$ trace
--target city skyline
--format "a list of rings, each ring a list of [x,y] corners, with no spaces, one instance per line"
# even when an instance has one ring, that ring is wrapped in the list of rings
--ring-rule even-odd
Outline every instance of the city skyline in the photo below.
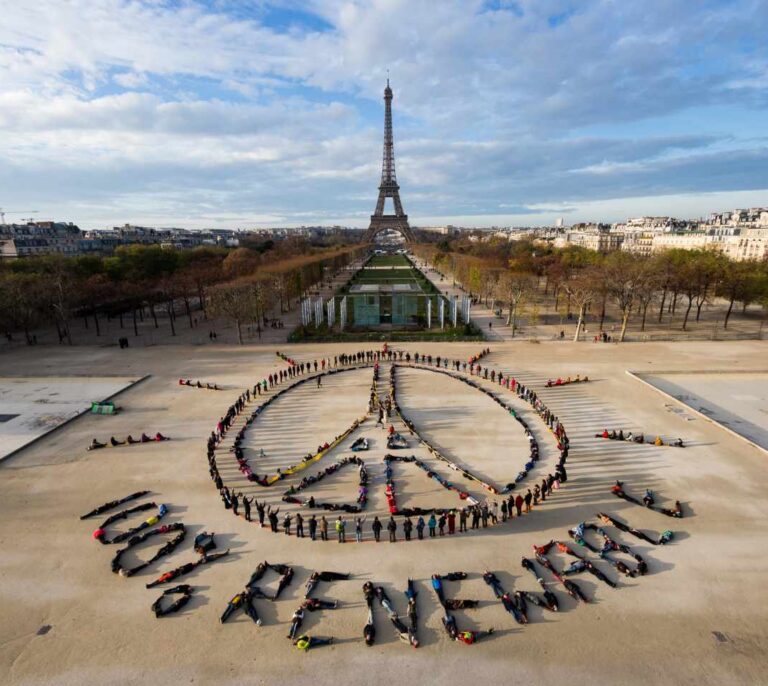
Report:
[[[768,25],[768,5],[746,0],[705,2],[692,9],[686,3],[653,1],[636,7],[608,2],[343,2],[334,0],[261,2],[125,2],[82,0],[78,2],[4,3],[0,34],[0,205],[9,210],[36,208],[40,219],[70,219],[86,229],[121,223],[207,227],[331,225],[367,226],[381,169],[382,91],[389,68],[395,93],[395,140],[400,184],[414,225],[545,225],[562,216],[567,221],[616,221],[639,215],[700,216],[730,208],[768,205],[768,149],[765,134],[768,51],[762,38]]]

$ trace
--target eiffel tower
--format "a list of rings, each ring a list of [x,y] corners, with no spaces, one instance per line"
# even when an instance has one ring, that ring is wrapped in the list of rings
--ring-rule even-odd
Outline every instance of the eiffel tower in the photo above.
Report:
[[[385,122],[382,173],[377,204],[368,229],[364,238],[364,242],[372,242],[375,236],[382,231],[391,230],[397,231],[405,238],[406,242],[415,242],[415,237],[408,223],[408,218],[403,209],[399,194],[399,187],[395,174],[395,167],[391,103],[393,98],[393,93],[388,80],[384,91],[385,111]],[[392,198],[394,206],[395,213],[390,215],[384,215],[385,198]]]

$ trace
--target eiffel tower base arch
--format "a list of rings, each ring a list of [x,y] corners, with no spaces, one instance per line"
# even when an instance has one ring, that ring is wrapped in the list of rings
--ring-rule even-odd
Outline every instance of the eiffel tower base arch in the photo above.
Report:
[[[363,238],[363,242],[369,243],[373,241],[376,235],[384,231],[391,230],[399,232],[404,238],[407,243],[415,243],[416,239],[414,234],[407,221],[407,216],[385,215],[373,215],[371,218],[371,223]]]

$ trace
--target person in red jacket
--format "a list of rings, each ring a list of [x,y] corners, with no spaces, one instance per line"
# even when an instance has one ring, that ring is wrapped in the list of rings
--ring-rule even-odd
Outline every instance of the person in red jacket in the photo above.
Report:
[[[520,517],[522,514],[522,509],[524,502],[522,495],[518,493],[515,499],[515,507],[517,512],[517,516]]]
[[[459,631],[455,640],[460,641],[468,645],[472,645],[485,636],[491,636],[494,632],[494,628],[482,631]]]

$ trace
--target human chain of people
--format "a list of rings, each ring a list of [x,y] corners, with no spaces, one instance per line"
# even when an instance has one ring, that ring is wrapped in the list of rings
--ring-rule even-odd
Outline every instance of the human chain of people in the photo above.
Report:
[[[288,365],[271,373],[241,394],[223,415],[206,441],[209,473],[227,510],[251,523],[254,508],[260,528],[308,540],[328,542],[330,527],[338,544],[348,543],[346,514],[353,514],[354,543],[379,542],[384,528],[391,543],[439,539],[512,522],[526,516],[555,494],[568,479],[566,467],[570,444],[564,425],[532,388],[480,361],[490,353],[486,349],[466,362],[384,348],[303,363],[277,353]],[[400,368],[443,374],[487,395],[522,426],[529,443],[527,462],[514,478],[501,485],[488,482],[446,455],[420,432],[398,403],[397,376]],[[661,546],[674,539],[672,530],[649,534],[610,514],[599,511],[596,522],[581,522],[568,530],[570,541],[555,541],[533,546],[533,557],[521,559],[521,566],[535,577],[541,592],[505,589],[495,570],[479,572],[494,597],[520,626],[528,623],[531,605],[553,613],[562,607],[555,588],[559,585],[578,604],[591,602],[586,591],[572,577],[585,572],[612,589],[619,585],[616,573],[632,579],[649,573],[649,560],[621,539],[625,535]],[[243,446],[248,431],[258,431],[257,422],[265,408],[299,386],[313,382],[321,389],[323,377],[368,368],[374,372],[367,412],[349,427],[289,468],[260,476],[248,466]],[[327,457],[357,430],[372,423],[375,416],[389,439],[413,440],[459,477],[491,494],[482,502],[434,471],[430,465],[413,455],[388,453],[384,459],[389,520],[385,523],[375,514],[370,524],[370,539],[364,529],[371,464],[360,456],[369,448],[367,439],[358,438],[353,444],[357,452],[328,466],[314,475],[305,475],[282,493],[282,502],[300,509],[340,511],[334,523],[323,515],[284,512],[281,524],[280,509],[254,497],[249,498],[223,482],[218,461],[232,454],[246,480],[264,489],[299,476],[311,465]],[[99,505],[80,519],[111,513],[92,534],[102,545],[124,544],[112,557],[111,570],[125,578],[138,575],[177,551],[188,533],[183,522],[162,523],[175,508],[152,500],[148,489]],[[462,582],[477,572],[434,573],[429,580],[406,579],[405,590],[407,624],[401,619],[395,603],[382,586],[367,580],[362,587],[367,609],[362,634],[365,645],[373,645],[377,634],[376,607],[382,608],[399,639],[413,647],[419,647],[420,616],[417,599],[422,583],[432,588],[441,608],[441,625],[450,639],[469,645],[494,634],[494,628],[466,629],[456,613],[477,608],[479,599],[448,597],[446,583]],[[294,582],[295,570],[291,564],[261,562],[243,587],[231,597],[220,618],[223,624],[240,611],[262,626],[261,602],[277,602],[284,590]],[[445,489],[455,492],[462,505],[455,507],[401,508],[397,503],[393,465],[414,465]],[[338,609],[339,601],[312,596],[319,582],[333,583],[352,579],[349,573],[324,570],[311,572],[304,599],[293,613],[287,637],[302,651],[333,643],[334,637],[301,633],[305,613]],[[533,410],[554,439],[559,457],[554,470],[524,494],[517,487],[539,463],[539,444],[531,427],[514,406],[487,386],[510,391]],[[194,549],[197,557],[161,574],[145,586],[150,589],[171,584],[199,567],[228,557],[230,550],[217,550],[214,535],[204,532],[195,538]],[[345,467],[357,468],[359,488],[356,503],[326,503],[303,493]],[[165,588],[149,607],[159,619],[183,610],[197,591],[194,585],[183,583]],[[642,500],[628,494],[620,481],[610,491],[617,497],[669,517],[683,517],[679,501],[671,508],[660,508],[649,490]],[[148,559],[126,561],[131,551],[154,539],[165,541]],[[123,532],[113,532],[116,523],[157,508],[157,513]],[[383,364],[389,364],[389,386],[384,397],[380,395],[379,378]],[[276,575],[276,589],[270,592],[266,575]],[[395,431],[393,420],[404,424],[406,437]]]
[[[262,486],[269,486],[298,473],[322,458],[358,429],[367,416],[358,419],[346,430],[330,441],[318,446],[316,452],[306,454],[298,463],[271,475],[257,475],[245,461],[242,442],[258,416],[278,398],[313,379],[319,384],[324,376],[369,366],[373,368],[374,380],[368,414],[378,410],[380,422],[395,414],[430,454],[465,479],[476,483],[494,496],[502,496],[500,506],[498,500],[469,503],[467,507],[454,509],[451,517],[481,519],[484,527],[513,519],[514,512],[530,511],[567,480],[566,463],[570,443],[564,427],[533,390],[509,376],[477,364],[489,351],[485,349],[465,362],[427,355],[386,349],[360,352],[352,356],[344,355],[309,363],[295,363],[270,375],[240,396],[221,419],[207,441],[209,471],[226,508],[239,515],[241,509],[250,521],[252,507],[257,509],[260,526],[267,519],[273,532],[279,530],[276,520],[281,508],[268,505],[255,496],[249,498],[224,484],[217,462],[217,450],[226,449],[222,444],[234,423],[245,411],[246,405],[252,397],[273,391],[271,395],[248,414],[227,453],[233,452],[241,470],[248,480]],[[459,466],[418,433],[410,420],[404,417],[395,397],[395,369],[400,364],[443,374],[465,383],[486,394],[522,425],[530,444],[530,454],[523,468],[505,486],[495,486],[477,477],[466,467]],[[539,445],[529,426],[510,405],[477,383],[471,376],[490,381],[515,392],[518,398],[529,403],[555,438],[560,457],[553,474],[549,474],[525,493],[511,493],[539,460]],[[389,393],[385,400],[378,399],[376,388],[379,365],[391,360]],[[297,537],[304,537],[305,519],[302,514],[283,513],[282,525],[284,532],[289,533],[294,525]],[[310,515],[306,523],[310,533],[327,529],[328,523],[324,516]],[[338,533],[346,533],[347,521],[340,515],[332,525]],[[333,507],[351,513],[362,510],[359,504]],[[284,498],[294,504],[305,505],[288,490]],[[390,529],[397,526],[390,501],[390,520],[386,525]],[[373,534],[381,524],[377,515],[371,524]],[[305,373],[285,387],[277,389],[281,384]],[[356,535],[362,523],[358,517],[354,522]],[[304,489],[311,484],[311,477],[302,481]],[[439,516],[451,516],[451,510],[438,512]],[[395,498],[390,488],[386,498],[391,501]],[[327,472],[320,471],[314,478],[327,476]],[[402,522],[407,529],[414,523]]]

